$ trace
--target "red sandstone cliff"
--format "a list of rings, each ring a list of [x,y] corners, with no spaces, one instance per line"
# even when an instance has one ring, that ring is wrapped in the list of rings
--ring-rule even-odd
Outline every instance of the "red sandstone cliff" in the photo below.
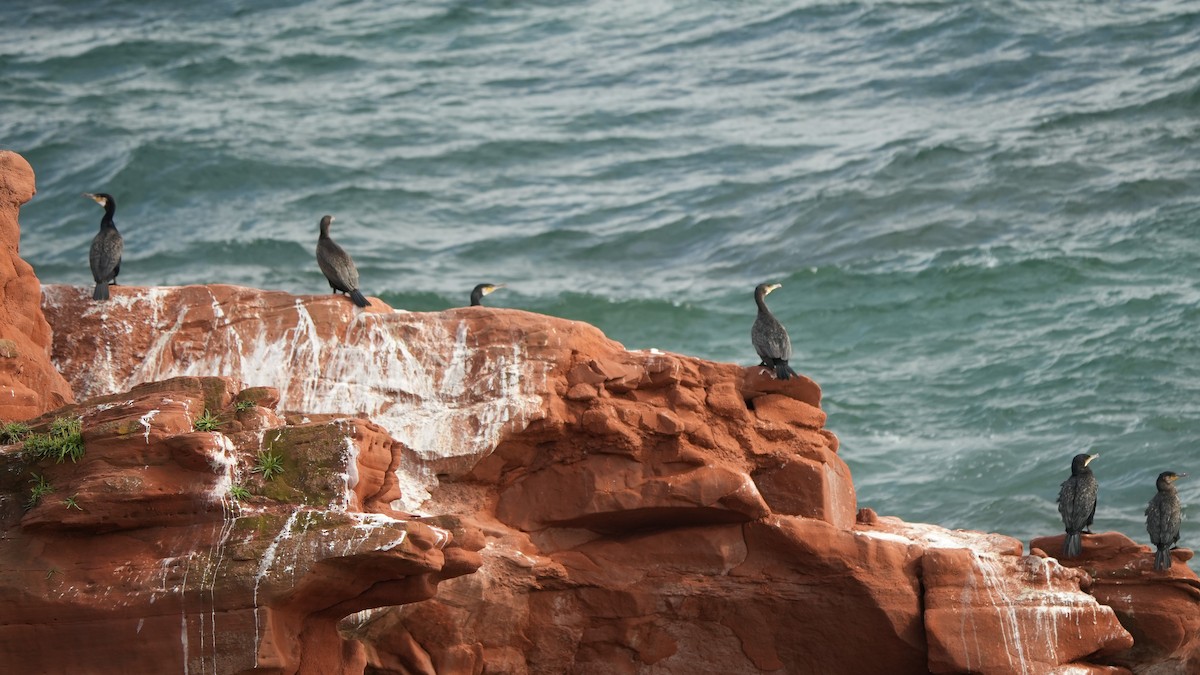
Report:
[[[1196,664],[1194,578],[1182,565],[1156,588],[1171,599],[1154,624],[1126,620],[1149,616],[1163,594],[1139,591],[1116,613],[1087,592],[1097,571],[1023,553],[1018,540],[858,514],[852,480],[820,408],[820,390],[804,377],[783,384],[750,369],[672,354],[628,351],[588,325],[511,310],[467,308],[437,313],[396,312],[377,301],[368,313],[333,295],[306,297],[227,286],[114,290],[112,303],[93,304],[86,288],[46,287],[43,306],[54,330],[53,358],[83,402],[45,417],[82,416],[86,451],[83,461],[37,467],[86,511],[52,499],[25,512],[17,503],[34,470],[9,447],[0,561],[24,573],[1,590],[14,601],[0,612],[0,649],[10,663],[28,652],[56,667],[77,664],[96,641],[101,671],[138,669],[137,647],[152,644],[170,672],[359,672],[386,673],[1108,673]],[[280,485],[249,471],[264,448],[288,457]],[[88,621],[89,644],[64,643],[49,627],[71,616]],[[226,420],[221,433],[189,431],[202,405]],[[1118,566],[1145,552],[1096,541]],[[234,511],[226,495],[239,482],[251,492]],[[238,412],[234,391],[258,386],[235,396],[261,404]]]
[[[72,401],[71,388],[51,364],[49,356],[50,328],[40,309],[40,284],[31,266],[19,257],[20,230],[17,218],[20,206],[28,202],[35,194],[34,172],[25,159],[16,153],[0,150],[0,420],[8,421],[25,419]]]
[[[8,673],[241,673],[361,673],[367,660],[362,644],[339,637],[336,624],[347,614],[431,598],[440,580],[476,570],[479,533],[446,517],[433,524],[391,511],[387,505],[397,492],[390,470],[398,460],[395,443],[382,429],[364,420],[336,419],[289,424],[263,405],[237,406],[230,381],[217,378],[177,378],[68,406],[32,423],[39,431],[55,419],[81,419],[85,452],[76,462],[37,458],[19,444],[0,450],[0,512],[5,534],[0,549],[6,580],[0,587],[0,661]],[[268,479],[254,471],[260,452],[284,457],[283,472]],[[193,424],[207,411],[221,419],[218,431],[196,431]],[[241,393],[237,400],[270,404],[275,398],[268,389]]]

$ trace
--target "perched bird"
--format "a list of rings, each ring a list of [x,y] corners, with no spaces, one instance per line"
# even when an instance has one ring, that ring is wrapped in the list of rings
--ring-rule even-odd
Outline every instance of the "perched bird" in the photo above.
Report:
[[[495,291],[505,287],[505,283],[497,285],[488,283],[482,283],[474,287],[470,297],[470,306],[478,306],[482,304],[482,297],[490,294]]]
[[[787,364],[792,352],[790,338],[786,330],[765,305],[765,296],[782,285],[778,284],[759,284],[754,291],[754,298],[758,308],[757,316],[751,331],[751,339],[757,353],[762,360],[761,366],[773,368],[777,379],[786,380],[797,373]]]
[[[1170,568],[1172,564],[1170,549],[1174,548],[1180,536],[1180,526],[1182,517],[1180,502],[1174,482],[1188,475],[1167,471],[1159,475],[1156,482],[1157,492],[1145,510],[1147,530],[1151,541],[1156,547],[1154,567],[1159,571],[1164,571]]]
[[[115,200],[111,195],[103,193],[84,193],[84,197],[94,200],[104,208],[105,212],[100,223],[100,229],[92,241],[89,258],[90,266],[96,284],[92,298],[97,301],[110,299],[109,284],[116,285],[116,279],[119,273],[123,250],[123,239],[116,227],[113,219],[116,207]]]
[[[359,275],[352,258],[336,243],[329,237],[329,229],[334,217],[326,214],[320,221],[320,233],[315,255],[319,266],[335,294],[339,292],[347,294],[356,306],[365,307],[370,304],[359,290]]]
[[[1097,502],[1098,485],[1096,479],[1088,465],[1100,455],[1081,453],[1073,457],[1071,468],[1071,476],[1061,484],[1058,500],[1058,508],[1065,526],[1066,536],[1064,543],[1063,558],[1073,558],[1079,556],[1082,551],[1081,533],[1091,534],[1089,528],[1093,521]]]

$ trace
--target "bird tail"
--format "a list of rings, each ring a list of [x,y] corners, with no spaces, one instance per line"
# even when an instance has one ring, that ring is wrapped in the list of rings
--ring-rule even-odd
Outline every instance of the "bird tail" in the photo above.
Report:
[[[1160,571],[1168,570],[1172,565],[1172,560],[1169,547],[1159,546],[1155,554],[1155,570]]]
[[[96,284],[93,294],[93,300],[100,301],[110,299],[109,285],[107,281],[101,281]]]
[[[354,289],[349,294],[352,301],[359,307],[366,307],[370,305],[369,301],[366,299],[358,289]]]
[[[788,365],[787,361],[780,359],[776,359],[774,365],[776,378],[780,380],[788,380],[792,375],[796,375],[795,371]]]
[[[1064,541],[1063,550],[1064,548],[1064,558],[1075,558],[1081,555],[1082,551],[1082,545],[1081,534],[1078,532],[1068,532]]]

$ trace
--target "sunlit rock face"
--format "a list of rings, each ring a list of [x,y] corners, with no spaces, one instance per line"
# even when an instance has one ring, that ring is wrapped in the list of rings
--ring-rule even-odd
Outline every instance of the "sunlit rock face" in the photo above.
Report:
[[[99,394],[182,374],[217,373],[245,386],[277,389],[275,409],[301,425],[331,414],[367,416],[394,440],[398,461],[382,467],[376,496],[361,506],[465,519],[480,529],[458,526],[480,557],[479,571],[448,579],[425,601],[353,616],[339,624],[344,635],[360,639],[367,673],[423,673],[1026,672],[1116,672],[1094,659],[1128,648],[1131,640],[1112,612],[1080,589],[1087,577],[1041,557],[1021,555],[1020,542],[996,535],[951,532],[858,513],[852,479],[820,407],[820,387],[805,377],[779,382],[758,369],[653,351],[629,351],[586,324],[512,310],[475,307],[436,313],[396,312],[377,301],[365,312],[334,295],[305,297],[226,286],[114,290],[114,301],[97,308],[83,290],[53,285],[44,291],[45,310],[53,326],[68,322],[87,330],[55,335],[53,357],[77,391]],[[85,336],[111,335],[102,345]]]
[[[441,579],[472,572],[481,561],[469,544],[482,536],[450,517],[433,525],[389,510],[398,487],[389,472],[399,461],[399,446],[380,427],[360,419],[324,419],[292,424],[259,404],[275,398],[268,389],[236,394],[231,381],[215,378],[179,378],[83,401],[31,422],[35,432],[46,431],[54,420],[80,419],[84,452],[74,461],[35,457],[31,440],[0,448],[0,512],[5,534],[0,544],[5,580],[0,587],[0,658],[6,672],[183,673],[362,673],[367,657],[361,644],[338,635],[338,621],[371,609],[432,598]],[[280,471],[264,476],[262,455],[281,457]],[[206,414],[217,422],[216,430],[195,430],[196,422]]]
[[[590,325],[569,322],[533,329],[537,316],[513,311],[503,322],[491,321],[486,309],[476,307],[434,314],[396,313],[376,298],[364,312],[340,295],[302,296],[223,285],[158,288],[113,287],[110,303],[94,303],[84,287],[45,286],[44,306],[55,326],[53,351],[55,363],[81,396],[109,394],[135,385],[177,376],[218,374],[252,386],[270,386],[279,390],[279,410],[367,416],[385,428],[406,447],[407,458],[397,474],[404,484],[396,507],[416,512],[441,473],[465,470],[491,452],[506,429],[522,428],[542,413],[546,376],[558,345],[578,333],[605,339]]]
[[[19,256],[20,229],[18,219],[20,206],[30,200],[36,192],[33,170],[23,157],[13,152],[0,150],[0,421],[11,422],[29,418],[73,400],[72,393],[67,383],[51,364],[49,356],[50,328],[40,309],[40,285],[32,267]],[[96,223],[101,215],[97,210]]]

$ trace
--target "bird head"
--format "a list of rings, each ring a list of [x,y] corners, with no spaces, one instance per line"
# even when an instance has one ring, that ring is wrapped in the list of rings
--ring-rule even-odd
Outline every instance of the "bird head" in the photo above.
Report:
[[[500,284],[480,283],[472,291],[470,298],[470,302],[472,306],[480,305],[482,297],[490,294],[495,291],[505,287],[505,284]]]
[[[1099,453],[1093,454],[1081,453],[1074,456],[1072,462],[1072,473],[1075,474],[1085,470],[1092,461],[1099,457]]]
[[[776,284],[764,283],[757,286],[755,290],[755,296],[761,298],[762,298],[769,294],[776,289],[781,288],[781,284],[775,283]]]
[[[83,196],[96,202],[103,207],[107,207],[111,203],[115,203],[114,199],[111,195],[104,193],[84,193]]]

